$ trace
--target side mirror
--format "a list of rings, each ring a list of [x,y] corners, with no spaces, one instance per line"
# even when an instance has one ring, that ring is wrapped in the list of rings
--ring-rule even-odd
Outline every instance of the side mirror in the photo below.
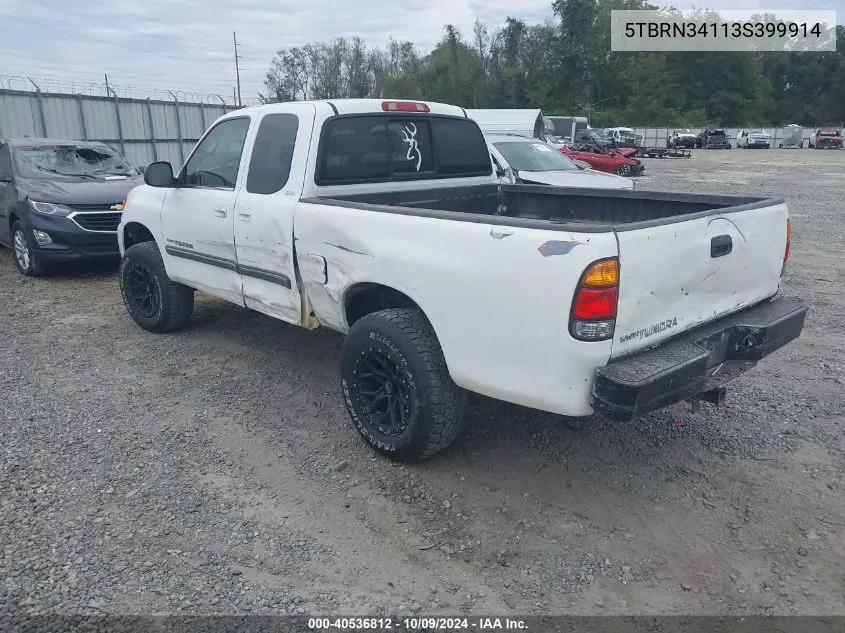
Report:
[[[154,187],[172,187],[174,184],[174,179],[172,167],[169,162],[161,161],[148,164],[143,171],[145,184]]]
[[[4,170],[0,169],[0,183],[6,183],[11,182],[11,178],[6,174]]]

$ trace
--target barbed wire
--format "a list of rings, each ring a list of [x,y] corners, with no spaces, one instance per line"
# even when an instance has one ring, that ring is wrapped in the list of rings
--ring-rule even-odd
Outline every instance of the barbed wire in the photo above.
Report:
[[[151,87],[152,86],[114,84],[110,82],[107,88],[104,82],[71,81],[54,78],[37,77],[29,75],[0,75],[0,88],[28,92],[39,90],[43,93],[109,97],[147,99],[170,101],[176,100],[187,103],[223,103],[227,105],[237,105],[233,95]],[[243,105],[259,105],[261,101],[258,96],[242,98]]]

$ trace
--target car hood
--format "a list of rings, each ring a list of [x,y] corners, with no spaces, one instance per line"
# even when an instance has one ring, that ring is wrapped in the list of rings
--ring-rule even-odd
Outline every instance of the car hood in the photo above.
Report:
[[[518,176],[523,182],[559,186],[583,188],[633,189],[633,181],[627,178],[608,173],[591,170],[566,171],[518,172]]]
[[[683,138],[695,138],[697,134],[691,133],[677,133],[676,136]]]
[[[143,183],[143,175],[138,175],[129,177],[115,177],[92,179],[66,180],[53,180],[25,179],[20,181],[18,186],[21,192],[31,199],[38,201],[69,205],[83,205],[112,204],[124,200],[131,189]]]

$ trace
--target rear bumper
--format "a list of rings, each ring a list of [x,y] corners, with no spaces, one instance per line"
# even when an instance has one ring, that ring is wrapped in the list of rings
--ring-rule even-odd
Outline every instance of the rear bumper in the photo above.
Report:
[[[652,349],[611,363],[597,370],[591,397],[591,406],[597,412],[614,421],[627,421],[644,414],[720,387],[756,365],[758,361],[800,336],[809,306],[793,298],[779,297],[685,333]]]

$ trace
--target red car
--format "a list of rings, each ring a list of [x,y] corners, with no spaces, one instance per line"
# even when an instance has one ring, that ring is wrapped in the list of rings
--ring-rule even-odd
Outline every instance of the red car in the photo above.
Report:
[[[585,162],[591,165],[594,169],[623,176],[642,175],[644,171],[644,166],[640,160],[623,154],[619,150],[606,149],[593,145],[565,145],[558,150],[571,159]]]

